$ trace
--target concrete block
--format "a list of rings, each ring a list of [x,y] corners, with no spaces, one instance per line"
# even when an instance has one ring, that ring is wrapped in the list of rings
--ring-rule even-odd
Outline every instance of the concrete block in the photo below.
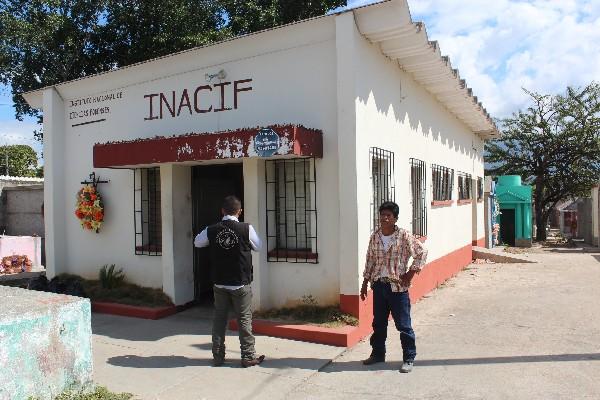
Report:
[[[2,302],[0,309],[0,372],[0,400],[23,400],[33,397],[42,400],[50,400],[66,389],[85,389],[91,384],[92,374],[91,319],[91,309],[89,299],[3,286],[0,286],[0,298]]]

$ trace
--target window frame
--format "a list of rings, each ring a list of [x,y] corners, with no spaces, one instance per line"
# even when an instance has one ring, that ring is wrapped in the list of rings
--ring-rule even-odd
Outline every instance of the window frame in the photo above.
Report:
[[[484,195],[484,182],[483,177],[477,177],[477,200],[478,202],[483,201]]]
[[[425,238],[427,235],[427,218],[426,189],[427,188],[426,175],[427,170],[425,161],[414,158],[409,158],[410,172],[410,187],[412,211],[411,218],[411,230],[413,234],[418,237]],[[415,181],[419,181],[419,185],[417,187],[414,183]]]
[[[372,191],[371,196],[371,232],[375,231],[379,226],[379,206],[386,201],[391,201],[395,202],[395,154],[391,151],[376,147],[371,147],[369,150],[370,161],[369,166]],[[381,169],[381,164],[386,165]],[[377,165],[377,171],[375,171],[375,165]]]
[[[435,164],[431,164],[432,176],[432,204],[451,204],[453,199],[454,177],[455,172],[454,169]]]
[[[458,194],[458,198],[459,202],[467,202],[472,201],[473,197],[472,184],[472,175],[468,173],[462,172],[458,172],[457,177],[458,175],[457,186]],[[463,185],[460,184],[462,180]]]
[[[150,168],[139,168],[133,170],[134,184],[134,249],[135,255],[162,256],[162,235],[161,188],[160,167],[152,167]],[[150,182],[151,176],[153,176],[154,182],[151,186]]]
[[[265,160],[265,175],[266,197],[265,208],[266,212],[267,262],[318,263],[318,233],[317,226],[318,222],[316,202],[317,197],[316,182],[316,159],[312,157],[299,158],[277,159]],[[297,171],[296,166],[302,163],[302,181],[300,185],[302,194],[298,195]],[[288,208],[288,184],[293,184],[293,208]],[[294,167],[294,172],[291,181],[287,173],[287,167],[291,163]],[[305,248],[298,248],[298,239],[300,235],[306,244]],[[293,214],[294,228],[288,230],[290,219],[290,214]],[[283,183],[280,179],[281,175],[278,169],[283,165]],[[303,236],[299,234],[299,226],[304,226]],[[295,239],[295,246],[290,246],[290,238]],[[284,188],[283,195],[280,194],[282,183]],[[282,214],[286,216],[282,222]],[[308,174],[305,168],[308,164]],[[303,207],[299,205],[304,200]],[[307,200],[311,201],[307,205]]]

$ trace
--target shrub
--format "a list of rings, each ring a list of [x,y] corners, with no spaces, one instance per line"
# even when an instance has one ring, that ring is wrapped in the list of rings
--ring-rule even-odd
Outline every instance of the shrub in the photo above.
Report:
[[[121,268],[115,271],[115,264],[109,265],[111,266],[105,265],[100,269],[99,276],[99,280],[103,288],[108,289],[113,289],[121,286],[125,279],[125,274]]]

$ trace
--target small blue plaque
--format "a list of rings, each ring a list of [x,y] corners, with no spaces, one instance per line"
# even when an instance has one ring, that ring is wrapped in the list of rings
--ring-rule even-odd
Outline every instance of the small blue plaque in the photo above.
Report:
[[[255,135],[254,140],[254,147],[257,154],[261,157],[269,157],[275,154],[280,147],[280,140],[279,136],[273,129],[269,128],[263,128]]]

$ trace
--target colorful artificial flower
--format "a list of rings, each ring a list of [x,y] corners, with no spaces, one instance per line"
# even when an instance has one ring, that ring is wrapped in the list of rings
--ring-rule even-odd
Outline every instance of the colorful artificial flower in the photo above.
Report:
[[[98,233],[103,222],[104,212],[101,196],[95,187],[91,185],[86,185],[79,190],[77,194],[77,203],[75,213],[76,216],[80,221],[81,226],[85,229],[92,230]]]

